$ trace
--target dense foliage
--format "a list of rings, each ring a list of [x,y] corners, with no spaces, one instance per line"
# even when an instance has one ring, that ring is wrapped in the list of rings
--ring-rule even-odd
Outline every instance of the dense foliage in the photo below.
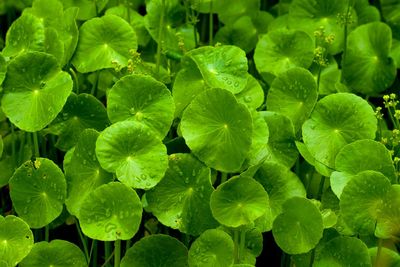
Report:
[[[396,70],[400,67],[400,2],[396,0],[283,0],[277,1],[244,0],[0,0],[0,194],[0,267],[85,266],[147,267],[170,266],[318,266],[400,266],[400,132],[399,77]]]

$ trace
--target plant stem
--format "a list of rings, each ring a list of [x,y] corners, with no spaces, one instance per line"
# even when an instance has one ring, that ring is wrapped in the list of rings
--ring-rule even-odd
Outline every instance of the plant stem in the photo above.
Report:
[[[110,257],[106,258],[105,263],[104,261],[103,265],[100,266],[103,267],[107,266],[107,265],[112,258],[114,254],[114,250],[109,256]]]
[[[374,267],[379,267],[379,259],[381,254],[382,248],[382,240],[380,237],[378,240],[378,244],[376,256],[374,264]]]
[[[92,263],[92,267],[97,267],[97,257],[98,253],[97,246],[97,240],[92,240],[91,251],[88,262],[88,265],[92,259],[93,260]]]
[[[246,238],[246,232],[243,228],[242,230],[241,228],[240,233],[239,248],[238,255],[239,253],[238,257],[239,263],[240,263],[243,257],[244,253],[245,244]]]
[[[213,1],[210,1],[210,6],[209,23],[209,45],[212,45],[213,43]]]
[[[121,249],[121,241],[122,240],[118,239],[114,242],[114,267],[119,267],[120,265]]]
[[[342,59],[342,65],[343,67],[343,62],[345,62],[345,58],[347,53],[347,44],[348,26],[348,15],[350,11],[350,0],[348,0],[347,10],[345,16],[344,34],[344,43]],[[341,82],[345,81],[344,80],[344,76],[342,74],[341,76]]]
[[[233,235],[234,243],[234,263],[239,263],[239,231],[238,229],[234,229],[234,233],[233,231],[234,237]]]
[[[33,134],[34,150],[34,156],[36,157],[40,157],[39,147],[38,140],[37,132],[33,132],[32,134]]]
[[[97,92],[98,84],[100,73],[101,72],[97,71],[95,73],[95,79],[91,89],[91,95],[96,96]]]
[[[90,258],[89,256],[87,244],[82,233],[78,222],[76,220],[75,226],[76,224],[77,231],[79,235],[84,251],[84,252],[87,262],[89,262]]]
[[[161,59],[161,51],[162,45],[161,47],[163,32],[164,21],[165,5],[165,0],[161,0],[161,12],[159,24],[158,39],[157,45],[156,64],[156,74],[155,72],[157,79],[159,76],[160,67]]]
[[[320,200],[322,196],[324,186],[325,180],[325,176],[322,176],[320,181],[317,195],[317,199]]]
[[[222,172],[221,173],[221,184],[227,181],[228,173]]]
[[[105,259],[109,259],[114,252],[111,255],[111,243],[106,241],[104,243],[104,249]],[[106,267],[107,265],[106,263],[110,260],[107,260],[104,264]]]
[[[44,231],[45,229],[45,241],[48,242],[49,242],[49,225],[48,224],[46,225]]]
[[[15,131],[13,123],[10,121],[11,132],[12,138],[12,142],[11,146],[12,150],[12,156],[15,167],[17,167],[16,152],[16,146]]]
[[[125,249],[126,251],[131,247],[132,241],[131,239],[130,239],[126,241]]]
[[[74,81],[74,83],[76,94],[79,94],[79,83],[78,78],[76,74],[76,73],[73,68],[69,68],[70,74],[71,74]]]
[[[310,258],[309,267],[312,267],[313,265],[314,260],[315,256],[315,249],[316,248],[312,249]]]

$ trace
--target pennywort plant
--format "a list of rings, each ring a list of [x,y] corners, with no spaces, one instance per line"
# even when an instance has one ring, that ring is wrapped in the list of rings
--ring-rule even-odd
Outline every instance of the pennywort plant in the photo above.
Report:
[[[398,69],[400,65],[399,2],[391,0],[279,0],[83,0],[3,0],[0,7],[0,266],[91,266],[95,267],[228,266],[398,266],[400,233],[400,103]]]

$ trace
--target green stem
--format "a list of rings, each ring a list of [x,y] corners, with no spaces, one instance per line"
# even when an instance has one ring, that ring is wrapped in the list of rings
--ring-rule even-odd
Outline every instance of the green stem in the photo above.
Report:
[[[11,132],[12,138],[12,156],[14,163],[15,167],[17,167],[16,152],[16,144],[15,131],[13,123],[10,121]]]
[[[309,267],[312,267],[313,265],[314,260],[315,256],[315,249],[312,249],[310,258]]]
[[[49,227],[48,223],[45,227],[44,232],[45,230],[45,241],[48,242],[49,242]]]
[[[122,240],[118,239],[114,242],[114,267],[119,267],[120,265],[121,249],[121,241]]]
[[[393,127],[399,129],[399,127],[398,123],[397,123],[393,113],[390,106],[389,108],[388,106],[388,111],[390,119],[393,125]]]
[[[222,172],[221,173],[221,184],[227,181],[228,173]]]
[[[23,132],[21,136],[21,140],[20,140],[18,156],[17,161],[17,166],[20,165],[20,164],[23,160],[23,153],[24,155],[23,151],[25,146],[26,136],[27,135],[29,134],[27,132]],[[28,138],[29,140],[29,135]]]
[[[192,10],[193,30],[194,38],[195,48],[198,47],[198,41],[197,36],[198,38],[197,31],[197,26],[196,28],[197,21],[197,17],[194,10]]]
[[[212,45],[213,43],[213,1],[210,1],[210,6],[209,23],[209,45]]]
[[[234,237],[234,263],[239,263],[239,231],[238,229],[234,229],[234,233],[233,231]]]
[[[348,15],[350,11],[350,1],[352,0],[348,0],[347,10],[345,16],[344,34],[344,43],[342,59],[342,66],[344,61],[345,63],[345,59],[347,52],[347,44],[348,26]],[[342,74],[341,76],[341,82],[345,81],[344,80],[344,76]]]
[[[104,264],[100,266],[103,267],[107,266],[107,265],[111,260],[114,255],[114,250],[106,259],[104,263],[102,263]]]
[[[76,224],[77,231],[79,235],[84,251],[84,253],[87,261],[88,263],[90,259],[88,249],[87,244],[82,233],[79,225],[77,221],[76,220],[75,226]]]
[[[378,240],[378,244],[376,256],[374,264],[374,267],[379,267],[379,261],[382,249],[382,240],[380,237]]]
[[[97,246],[97,240],[92,240],[90,252],[89,256],[88,265],[88,267],[90,263],[92,260],[92,267],[96,267],[97,265],[97,253],[98,255]]]
[[[111,255],[111,243],[106,241],[104,243],[104,250],[105,258],[108,259],[109,259],[114,252]],[[106,267],[107,265],[105,264],[109,261],[107,259],[105,263],[104,264]]]
[[[100,73],[99,71],[96,71],[95,75],[95,79],[91,89],[91,95],[96,96],[97,92],[98,85]]]
[[[322,176],[320,181],[317,195],[317,199],[320,200],[322,196],[324,186],[325,180],[325,176]]]
[[[36,157],[40,157],[39,147],[38,140],[37,132],[33,132],[32,134],[33,134],[34,150],[34,156]]]
[[[161,12],[159,24],[158,39],[157,45],[156,64],[156,76],[158,79],[159,75],[161,59],[161,51],[162,45],[161,45],[163,33],[164,20],[165,6],[165,0],[161,0]]]
[[[320,64],[318,68],[317,83],[317,92],[319,92],[320,82],[321,77],[322,67]]]
[[[130,248],[132,244],[132,240],[130,239],[126,241],[125,251],[126,251]]]
[[[240,232],[239,249],[238,258],[239,264],[243,258],[245,245],[246,237],[246,231],[243,229],[241,229]]]
[[[76,73],[73,68],[69,68],[70,73],[72,76],[74,82],[74,86],[75,88],[76,94],[79,94],[79,81]]]

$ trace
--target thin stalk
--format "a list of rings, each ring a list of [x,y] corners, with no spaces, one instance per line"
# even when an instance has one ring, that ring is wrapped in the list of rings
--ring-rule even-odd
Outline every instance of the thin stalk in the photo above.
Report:
[[[126,251],[130,248],[132,244],[132,240],[130,239],[126,241],[125,251]]]
[[[317,92],[319,92],[320,82],[321,77],[322,67],[320,64],[318,68],[317,83]]]
[[[45,241],[48,242],[49,242],[49,225],[47,224],[44,229],[45,233]]]
[[[37,132],[33,132],[32,134],[33,134],[34,150],[34,156],[36,157],[40,157],[39,147],[38,140]]]
[[[350,0],[348,0],[348,3],[346,12],[345,17],[344,34],[344,43],[342,59],[342,65],[344,61],[345,63],[345,58],[347,54],[347,44],[348,26],[348,15],[350,11]],[[345,81],[344,80],[344,76],[342,74],[341,76],[341,82]]]
[[[100,73],[99,71],[96,71],[95,76],[95,80],[92,86],[91,91],[91,95],[95,96],[97,92],[98,85]]]
[[[379,261],[382,249],[382,240],[380,237],[378,240],[378,244],[376,256],[374,264],[374,267],[379,267]]]
[[[15,166],[17,166],[16,153],[16,144],[15,131],[14,126],[12,122],[10,122],[11,131],[12,137],[12,156]]]
[[[309,267],[312,267],[313,265],[314,260],[315,256],[315,249],[312,249],[310,258]]]
[[[234,229],[234,263],[239,263],[239,231],[238,229]]]
[[[227,181],[228,173],[222,172],[221,173],[221,184]]]
[[[108,256],[110,257],[106,258],[105,263],[104,261],[103,265],[100,266],[103,267],[108,266],[106,265],[110,262],[114,255],[114,251]]]
[[[388,111],[390,119],[393,125],[393,127],[399,129],[399,124],[397,122],[391,109],[391,107],[388,107]]]
[[[317,199],[320,200],[322,196],[324,186],[325,180],[325,176],[322,176],[320,181],[317,195]]]
[[[121,250],[121,241],[122,240],[118,239],[114,242],[114,267],[118,267],[120,266]]]
[[[161,12],[159,24],[158,39],[157,45],[156,64],[156,76],[158,77],[159,75],[161,59],[161,50],[162,46],[161,45],[163,33],[164,20],[165,6],[165,0],[161,0]]]
[[[85,256],[88,263],[89,262],[89,258],[90,260],[87,244],[82,233],[79,225],[77,221],[75,224],[83,247]]]
[[[209,22],[209,45],[212,45],[213,43],[213,1],[210,1],[210,5]]]
[[[29,133],[25,132],[21,135],[21,139],[20,142],[18,155],[17,162],[18,163],[17,166],[22,162],[23,158],[23,150],[25,145],[26,135]]]
[[[111,255],[111,242],[109,242],[105,241],[104,244],[104,250],[105,258],[107,259],[114,253],[113,251]],[[105,263],[106,265],[107,260]]]
[[[192,17],[191,19],[193,22],[192,21],[193,25],[193,31],[194,37],[195,47],[198,47],[197,30],[196,23],[197,25],[197,15],[196,17],[195,12],[196,11],[192,10],[192,15],[191,15]]]
[[[69,71],[72,76],[74,82],[74,86],[75,88],[76,94],[79,94],[79,81],[76,73],[73,68],[69,68]]]
[[[242,228],[240,232],[239,249],[239,253],[238,257],[239,263],[240,263],[243,257],[244,253],[245,244],[246,238],[246,231],[243,229]]]
[[[97,267],[97,259],[98,255],[97,244],[97,240],[92,240],[91,248],[91,252],[89,257],[88,264],[89,264],[92,259],[92,267]]]

